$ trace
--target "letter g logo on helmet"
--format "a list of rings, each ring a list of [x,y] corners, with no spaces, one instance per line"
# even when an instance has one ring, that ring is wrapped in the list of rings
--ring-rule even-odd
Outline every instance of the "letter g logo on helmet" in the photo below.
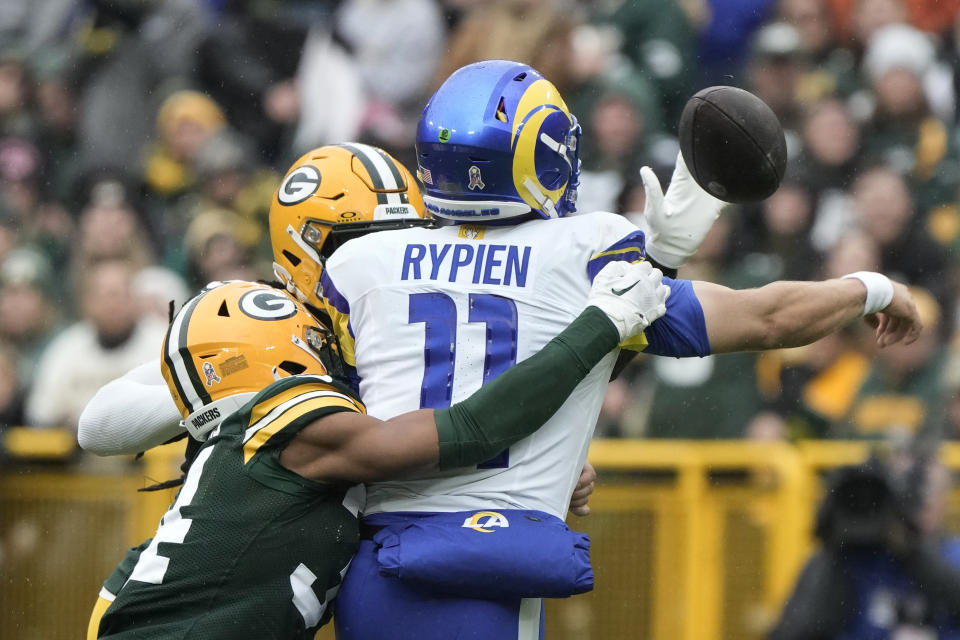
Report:
[[[283,293],[263,290],[254,290],[243,295],[238,302],[240,310],[246,315],[254,319],[268,321],[282,320],[294,316],[297,312],[297,307],[293,300]]]
[[[304,201],[316,193],[321,182],[321,175],[318,169],[310,164],[299,167],[286,177],[278,190],[277,197],[280,204],[288,206],[294,205]]]

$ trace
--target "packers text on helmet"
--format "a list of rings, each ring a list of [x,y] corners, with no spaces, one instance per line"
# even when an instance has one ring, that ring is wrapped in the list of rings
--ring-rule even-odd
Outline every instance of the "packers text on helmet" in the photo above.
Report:
[[[271,204],[269,223],[275,275],[299,300],[322,309],[318,288],[324,259],[346,240],[371,231],[426,224],[423,201],[415,180],[408,170],[381,149],[360,143],[349,143],[320,147],[302,156],[290,167]]]
[[[329,358],[325,353],[332,341],[331,334],[312,317],[305,307],[284,291],[259,283],[234,281],[223,283],[212,283],[201,293],[186,303],[174,317],[164,339],[161,360],[162,374],[191,435],[201,440],[225,418],[274,381],[284,376],[302,374],[327,375]]]

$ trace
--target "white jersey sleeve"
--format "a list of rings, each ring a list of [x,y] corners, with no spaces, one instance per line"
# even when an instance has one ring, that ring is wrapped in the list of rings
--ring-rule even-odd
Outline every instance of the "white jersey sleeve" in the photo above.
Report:
[[[463,399],[514,364],[534,354],[561,331],[583,310],[593,276],[610,260],[636,261],[643,258],[643,234],[621,215],[598,213],[498,227],[455,226],[436,229],[409,229],[376,233],[346,243],[327,262],[322,288],[347,362],[356,366],[360,394],[371,415],[384,419],[421,408],[443,408]],[[440,472],[428,478],[374,484],[368,487],[367,514],[382,511],[453,511],[480,508],[530,508],[563,516],[583,464],[616,355],[611,353],[587,377],[545,427],[477,468]]]
[[[137,453],[159,445],[182,433],[181,416],[163,379],[159,360],[154,360],[137,367],[120,377],[101,387],[85,407],[78,421],[78,442],[83,449],[101,456],[106,456]]]

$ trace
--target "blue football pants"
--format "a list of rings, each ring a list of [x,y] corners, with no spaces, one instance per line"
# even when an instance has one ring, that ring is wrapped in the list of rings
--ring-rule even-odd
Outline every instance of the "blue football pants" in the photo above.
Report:
[[[337,640],[542,640],[544,624],[543,601],[537,598],[501,600],[481,600],[438,596],[406,585],[395,577],[384,577],[379,574],[375,542],[363,539],[336,599],[334,620]]]

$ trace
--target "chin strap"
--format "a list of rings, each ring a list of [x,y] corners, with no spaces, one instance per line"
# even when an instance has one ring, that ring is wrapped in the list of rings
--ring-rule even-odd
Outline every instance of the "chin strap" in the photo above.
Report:
[[[530,194],[538,204],[546,213],[548,218],[556,218],[560,217],[556,209],[553,201],[542,193],[530,177],[526,177],[523,184]]]
[[[566,145],[555,140],[545,132],[541,132],[540,141],[542,142],[552,150],[561,156],[570,168],[573,169],[571,161],[568,154],[568,148]]]

